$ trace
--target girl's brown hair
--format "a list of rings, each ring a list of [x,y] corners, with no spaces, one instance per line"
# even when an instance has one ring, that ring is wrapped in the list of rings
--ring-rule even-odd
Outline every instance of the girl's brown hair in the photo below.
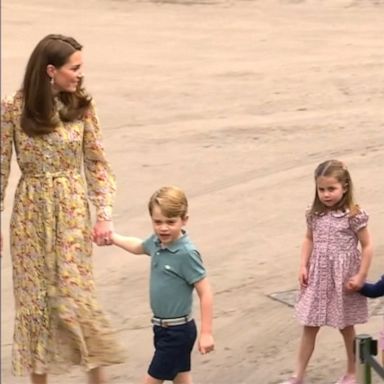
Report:
[[[156,191],[151,197],[148,204],[149,213],[152,217],[154,206],[159,206],[161,211],[163,215],[170,218],[177,217],[184,219],[187,217],[188,207],[188,202],[185,193],[179,188],[175,186],[165,186]]]
[[[85,91],[80,81],[75,93],[61,92],[58,96],[64,107],[59,111],[56,110],[55,102],[49,77],[46,71],[48,65],[52,65],[59,68],[66,64],[70,56],[77,51],[81,51],[82,47],[74,38],[56,34],[50,34],[42,39],[37,45],[30,56],[26,69],[21,91],[23,98],[23,106],[21,118],[21,127],[30,136],[50,133],[55,130],[60,120],[65,121],[72,121],[83,116],[90,104],[91,98]]]
[[[320,200],[318,194],[317,183],[318,177],[333,177],[345,188],[345,192],[342,198],[337,205],[333,209],[349,210],[351,216],[353,216],[359,212],[359,207],[355,204],[353,194],[353,186],[350,174],[344,163],[338,160],[328,160],[318,165],[314,173],[315,185],[315,197],[309,213],[311,215],[324,213],[328,209]]]

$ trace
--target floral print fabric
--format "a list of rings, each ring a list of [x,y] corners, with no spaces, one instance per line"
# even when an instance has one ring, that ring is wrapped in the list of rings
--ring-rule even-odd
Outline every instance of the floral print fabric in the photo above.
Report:
[[[322,326],[326,325],[341,329],[347,326],[367,322],[368,318],[368,310],[367,299],[358,293],[350,293],[345,290],[345,285],[350,278],[359,272],[361,261],[361,256],[358,246],[357,232],[368,224],[368,215],[363,211],[350,218],[349,212],[331,211],[327,213],[307,218],[307,223],[313,234],[313,250],[309,262],[308,286],[301,289],[296,306],[296,314],[301,324],[309,326]]]
[[[19,92],[12,97],[2,101],[1,152],[1,201],[3,210],[4,191],[8,182],[13,146],[22,175],[16,189],[11,220],[11,249],[15,304],[15,319],[12,369],[14,374],[60,372],[73,363],[82,365],[86,370],[123,361],[123,352],[115,340],[115,335],[97,301],[92,270],[92,252],[91,223],[88,199],[95,205],[97,219],[110,219],[115,191],[115,181],[103,149],[99,124],[93,105],[83,119],[72,122],[64,122],[53,132],[44,136],[28,137],[20,127],[22,96]]]

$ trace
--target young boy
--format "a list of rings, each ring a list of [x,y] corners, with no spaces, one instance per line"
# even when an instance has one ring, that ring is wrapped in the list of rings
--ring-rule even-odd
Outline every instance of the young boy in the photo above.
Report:
[[[376,298],[384,296],[384,275],[375,283],[365,283],[359,292],[363,295],[370,298]],[[384,367],[384,327],[383,329],[380,333],[379,343],[381,351],[382,357],[382,364]]]
[[[144,241],[133,237],[127,237],[114,233],[111,238],[113,244],[120,247],[133,254],[146,254],[151,257],[150,288],[150,302],[153,315],[152,321],[153,325],[155,351],[144,381],[145,384],[157,384],[167,380],[180,384],[192,384],[191,371],[191,354],[197,335],[196,324],[191,315],[193,290],[196,289],[200,300],[201,326],[198,344],[199,351],[203,354],[213,351],[214,347],[214,342],[212,334],[212,293],[200,255],[183,228],[188,220],[188,204],[186,196],[182,190],[174,186],[163,187],[154,193],[150,199],[148,206],[153,226],[154,234]]]

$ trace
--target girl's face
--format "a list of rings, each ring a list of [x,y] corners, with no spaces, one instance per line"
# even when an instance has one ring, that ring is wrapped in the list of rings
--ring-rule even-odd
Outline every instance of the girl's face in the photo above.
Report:
[[[47,71],[50,77],[54,79],[53,85],[52,85],[54,93],[63,92],[68,92],[72,93],[75,92],[83,76],[82,68],[83,64],[81,51],[75,51],[69,58],[66,64],[65,64],[59,68],[57,68],[51,65],[48,66]]]
[[[318,196],[322,204],[323,204],[327,207],[331,208],[337,205],[343,197],[345,192],[346,192],[346,188],[334,177],[329,177],[321,176],[317,178],[316,183]]]
[[[182,227],[187,223],[187,218],[175,217],[167,217],[163,215],[159,206],[155,205],[152,211],[152,223],[154,231],[160,241],[164,245],[168,245],[176,240],[182,236]]]

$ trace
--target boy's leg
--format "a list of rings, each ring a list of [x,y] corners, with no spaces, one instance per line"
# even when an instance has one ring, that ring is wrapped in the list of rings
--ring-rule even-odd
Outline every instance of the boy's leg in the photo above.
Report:
[[[31,379],[31,383],[34,384],[47,384],[47,376],[46,374],[40,375],[42,374],[38,374],[32,373],[30,377]]]
[[[173,381],[174,384],[192,384],[192,376],[190,371],[188,372],[181,372],[178,374],[177,375]]]
[[[299,349],[297,360],[295,375],[299,380],[303,380],[306,369],[308,365],[310,359],[314,350],[316,338],[318,332],[321,327],[316,327],[304,326],[300,344]]]
[[[105,373],[105,369],[101,367],[98,367],[93,369],[88,372],[88,384],[106,384],[107,382],[107,378]]]
[[[340,330],[341,333],[343,337],[347,356],[347,375],[355,376],[355,364],[354,343],[355,337],[356,335],[354,326],[348,326],[345,328]]]
[[[165,381],[163,380],[161,380],[154,378],[148,374],[147,373],[144,379],[144,382],[142,383],[147,384],[161,384]]]

